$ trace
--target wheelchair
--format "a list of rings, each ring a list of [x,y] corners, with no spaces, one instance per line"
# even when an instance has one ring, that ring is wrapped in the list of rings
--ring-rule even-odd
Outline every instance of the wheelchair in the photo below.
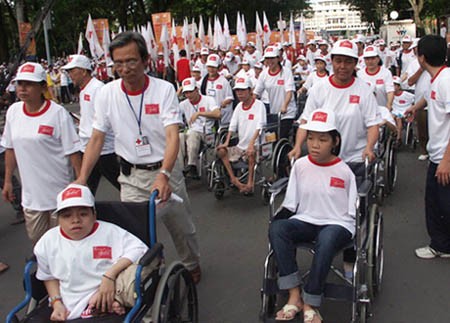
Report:
[[[149,250],[138,262],[135,279],[135,304],[132,308],[128,308],[126,314],[122,316],[112,314],[96,317],[71,320],[67,322],[137,322],[148,321],[161,323],[174,322],[198,322],[198,303],[196,287],[189,272],[180,261],[175,261],[166,267],[163,252],[163,245],[156,240],[156,217],[155,210],[157,191],[153,191],[149,202],[140,203],[106,202],[100,202],[96,203],[98,219],[116,224],[135,235],[149,246]],[[7,315],[6,323],[25,322],[48,322],[52,311],[47,302],[47,294],[43,282],[36,279],[33,269],[36,265],[36,258],[34,257],[25,265],[24,282],[26,298]],[[142,269],[152,263],[158,264],[147,277],[141,277]],[[17,314],[27,306],[24,318],[20,319]]]
[[[367,171],[366,178],[358,189],[358,195],[355,237],[351,244],[345,248],[354,247],[356,251],[356,260],[353,267],[353,278],[349,279],[345,277],[344,273],[334,265],[331,266],[324,292],[324,299],[342,300],[352,303],[351,323],[365,323],[371,315],[370,312],[372,303],[381,289],[381,285],[383,274],[384,255],[383,240],[383,219],[381,211],[373,198],[373,184]],[[287,291],[280,291],[277,284],[278,270],[274,252],[269,243],[269,251],[265,259],[263,279],[261,290],[261,306],[259,316],[261,322],[275,322],[276,313],[286,303]],[[276,220],[275,206],[278,196],[285,191],[288,183],[288,178],[282,178],[273,184],[269,190],[270,194],[269,212],[270,222]],[[314,243],[302,243],[297,245],[297,249],[302,249],[314,254]],[[302,276],[302,281],[308,277],[309,272],[307,270]],[[330,282],[331,272],[337,278]]]
[[[283,177],[288,176],[290,164],[287,155],[292,149],[291,143],[285,138],[278,140],[280,131],[280,114],[276,115],[277,121],[267,125],[260,131],[258,149],[256,155],[256,161],[254,169],[254,191],[256,186],[261,186],[260,194],[262,202],[266,205],[269,201],[269,189],[272,183],[276,180]],[[224,198],[225,192],[231,188],[230,184],[229,177],[221,160],[217,158],[212,163],[210,169],[210,179],[209,186],[212,190],[216,199],[220,200]],[[231,163],[232,168],[238,178],[241,182],[246,180],[249,172],[247,163],[241,160]],[[216,144],[218,145],[224,142],[228,131],[228,127],[222,127],[218,132]],[[232,137],[230,141],[230,146],[237,144],[237,137]]]

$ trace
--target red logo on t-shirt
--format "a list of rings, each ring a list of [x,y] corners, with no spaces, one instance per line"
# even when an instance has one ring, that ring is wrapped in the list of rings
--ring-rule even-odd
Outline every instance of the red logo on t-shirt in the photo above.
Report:
[[[93,258],[96,259],[112,259],[112,248],[108,246],[94,246],[93,249]]]
[[[205,112],[206,111],[205,107],[200,107],[199,110],[199,112]]]
[[[158,114],[159,114],[159,104],[145,104],[145,113],[149,115]]]
[[[82,196],[82,191],[80,188],[76,188],[72,187],[65,190],[62,194],[62,201],[63,201],[70,198],[81,198]]]
[[[335,177],[331,177],[330,180],[330,187],[343,188],[345,188],[345,181],[342,179]]]
[[[277,81],[277,84],[280,85],[284,85],[284,80],[281,79]]]
[[[90,95],[89,94],[85,94],[84,96],[84,100],[86,101],[90,101]]]
[[[22,73],[34,73],[35,69],[35,66],[28,64],[26,65],[24,65],[20,71]]]
[[[431,91],[431,99],[436,100],[436,92],[435,91]]]
[[[224,87],[220,84],[217,84],[216,87],[216,89],[220,90]]]
[[[248,116],[248,120],[254,120],[254,114],[249,114]]]
[[[382,79],[377,79],[376,82],[377,85],[381,85],[384,84],[384,80]]]
[[[314,113],[312,119],[312,121],[325,122],[327,121],[328,114],[323,112],[319,112],[321,111]]]
[[[354,95],[350,95],[350,104],[359,104],[360,102],[360,96]]]
[[[399,100],[400,105],[401,104],[405,104],[407,102],[404,100]]]
[[[38,133],[46,135],[51,136],[53,135],[54,127],[44,125],[40,125],[38,129]]]

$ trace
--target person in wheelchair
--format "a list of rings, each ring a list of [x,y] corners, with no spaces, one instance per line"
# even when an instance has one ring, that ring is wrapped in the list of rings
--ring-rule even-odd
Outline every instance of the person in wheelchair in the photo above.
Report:
[[[256,161],[256,154],[259,135],[261,130],[266,124],[266,112],[265,105],[259,100],[253,98],[252,89],[252,83],[250,79],[246,78],[238,78],[235,83],[234,90],[240,102],[236,107],[233,113],[229,127],[228,133],[225,142],[217,147],[217,156],[221,159],[230,178],[230,182],[238,188],[240,192],[247,193],[253,191],[254,179],[254,168]],[[248,180],[246,184],[241,183],[235,175],[230,162],[235,162],[242,158],[248,161]],[[229,147],[231,137],[237,130],[239,139],[237,146]]]
[[[355,176],[347,164],[338,157],[341,143],[340,135],[336,129],[334,112],[330,110],[318,109],[311,114],[311,118],[304,124],[300,126],[307,131],[307,146],[309,154],[297,160],[292,168],[282,209],[277,214],[269,229],[269,239],[274,252],[279,272],[278,284],[280,289],[289,291],[289,297],[287,303],[277,314],[276,319],[282,321],[292,320],[303,309],[305,323],[312,323],[323,322],[318,309],[321,304],[326,280],[333,258],[337,252],[349,245],[355,233],[355,225],[357,190]],[[308,278],[302,292],[301,279],[296,262],[296,244],[309,242],[315,242],[313,259]]]
[[[144,243],[132,234],[116,225],[107,222],[97,221],[94,206],[94,197],[88,187],[76,184],[71,184],[58,194],[56,212],[59,226],[48,230],[37,243],[34,250],[37,260],[37,269],[36,278],[43,281],[49,296],[49,304],[53,309],[50,320],[55,321],[62,321],[80,318],[86,318],[106,313],[125,314],[125,306],[134,306],[134,283],[136,266],[132,265],[144,255],[148,248]]]
[[[405,111],[414,104],[414,95],[406,91],[403,91],[401,85],[401,79],[397,76],[393,76],[394,88],[394,96],[392,112],[394,116],[397,126],[397,142],[401,143],[403,123],[405,117],[404,114]]]
[[[221,115],[220,108],[212,97],[201,95],[198,88],[195,78],[187,78],[182,83],[182,91],[187,99],[180,103],[180,107],[187,123],[189,128],[186,134],[187,138],[186,143],[187,156],[188,158],[186,170],[189,177],[198,179],[197,163],[199,155],[200,146],[203,136],[212,132],[212,128],[214,125],[214,120],[220,119]]]

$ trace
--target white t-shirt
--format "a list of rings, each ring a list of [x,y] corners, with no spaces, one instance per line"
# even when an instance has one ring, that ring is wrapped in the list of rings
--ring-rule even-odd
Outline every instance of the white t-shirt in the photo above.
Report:
[[[207,62],[203,63],[200,58],[198,58],[195,64],[200,69],[201,75],[202,78],[208,74],[207,67],[206,68],[206,63]]]
[[[166,145],[165,127],[176,124],[182,124],[182,119],[178,101],[174,88],[171,84],[163,80],[146,76],[146,83],[143,100],[141,118],[141,135],[147,137],[150,145],[150,154],[139,154],[136,145],[141,137],[139,131],[138,121],[140,114],[140,106],[142,91],[128,92],[128,97],[133,108],[132,110],[127,99],[126,90],[121,79],[108,83],[98,91],[95,103],[95,115],[93,128],[106,133],[112,130],[115,137],[115,146],[116,154],[133,164],[147,164],[163,161]]]
[[[353,236],[355,232],[355,218],[356,212],[357,190],[355,176],[349,167],[339,158],[328,164],[318,164],[308,155],[296,161],[291,171],[285,197],[282,206],[296,213],[290,219],[296,219],[316,225],[338,225],[343,227],[349,231]]]
[[[61,82],[61,86],[68,86],[69,83],[68,78],[68,74],[67,76],[66,72],[61,72],[61,76],[60,80]]]
[[[383,106],[378,106],[378,113],[379,113],[382,120],[383,121],[385,121],[391,124],[395,127],[396,127],[396,123],[391,112],[390,113],[389,109]]]
[[[108,270],[121,258],[126,258],[135,263],[143,256],[148,249],[146,245],[135,236],[116,225],[107,222],[97,221],[91,234],[81,240],[71,240],[58,226],[47,231],[37,243],[34,249],[38,264],[36,276],[39,280],[58,280],[63,303],[70,313],[68,317],[69,320],[79,318],[81,314],[87,307],[89,300],[99,287],[104,273]]]
[[[222,68],[222,69],[218,71],[218,74],[226,78],[229,78],[227,77],[231,75],[230,74],[229,70],[226,67]]]
[[[430,161],[437,164],[441,161],[443,157],[450,140],[450,90],[449,86],[450,82],[450,68],[446,67],[443,67],[431,81],[431,86],[429,92],[426,93],[425,98],[428,104],[428,122],[429,140],[427,146],[427,150],[429,154]]]
[[[79,130],[79,134],[82,146],[82,152],[84,152],[92,134],[95,113],[95,109],[94,104],[97,91],[104,86],[104,83],[93,77],[85,87],[81,89],[79,98],[81,119],[80,118]],[[114,134],[110,131],[106,133],[104,144],[101,153],[102,155],[107,154],[114,153]]]
[[[423,71],[418,79],[415,84],[415,89],[414,94],[415,98],[415,102],[419,102],[421,98],[423,98],[426,92],[428,91],[431,79],[431,78],[430,74],[425,71]],[[419,69],[420,67],[417,57],[412,61],[411,61],[406,72],[408,74],[408,78],[412,77]]]
[[[315,56],[318,51],[318,49],[314,50],[316,51],[311,51],[308,47],[308,49],[306,53],[306,58],[310,66],[314,66],[315,62]],[[319,52],[320,54],[320,51]]]
[[[229,131],[234,132],[238,132],[239,137],[239,141],[237,145],[241,150],[246,150],[248,146],[251,139],[257,130],[262,129],[266,124],[266,112],[264,104],[259,100],[255,99],[249,108],[244,109],[242,102],[237,105],[233,113],[229,127]]]
[[[224,65],[227,67],[231,74],[235,74],[238,69],[239,69],[239,65],[240,59],[235,58],[231,61],[224,61]]]
[[[384,66],[380,66],[374,74],[368,72],[367,68],[357,71],[357,76],[370,85],[374,86],[375,94],[378,105],[383,106],[387,106],[387,93],[394,91],[394,86],[393,82],[392,73],[386,68]]]
[[[255,77],[255,72],[253,68],[251,68],[247,71],[246,71],[243,69],[242,69],[236,74],[235,79],[242,78],[247,78],[252,80],[252,84]],[[252,85],[255,86],[255,84]]]
[[[365,69],[366,67],[365,61],[363,57],[363,55],[359,56],[357,65],[356,69],[359,70]]]
[[[248,61],[249,62],[251,67],[253,67],[255,63],[260,61],[262,57],[262,55],[260,51],[259,50],[255,50],[253,54],[251,54],[247,51],[244,52],[244,56],[243,59]]]
[[[313,111],[319,109],[329,109],[335,111],[337,129],[340,133],[342,138],[342,143],[340,155],[341,159],[347,162],[363,162],[362,153],[367,145],[367,128],[373,126],[378,125],[380,121],[377,115],[377,104],[374,96],[371,91],[369,86],[362,80],[355,78],[347,87],[340,87],[332,82],[332,75],[327,79],[318,83],[310,90],[303,114],[301,115],[300,119],[308,120]]]
[[[219,74],[215,79],[210,79],[208,78],[207,82],[206,91],[206,95],[211,97],[215,99],[216,105],[220,107],[223,101],[229,99],[233,100],[234,99],[232,90],[229,81]],[[227,124],[230,122],[233,111],[232,106],[232,100],[226,107],[221,109],[221,124]]]
[[[184,115],[187,123],[191,119],[192,115],[197,112],[210,112],[220,108],[219,107],[213,98],[208,96],[204,96],[200,94],[200,98],[198,102],[193,103],[187,99],[181,102],[180,105],[181,111]],[[207,134],[212,132],[212,128],[214,125],[214,119],[204,117],[200,116],[195,121],[190,127],[191,130],[201,133],[203,133],[203,127],[205,124],[205,130]]]
[[[38,211],[56,210],[56,196],[62,190],[73,180],[73,171],[69,156],[81,150],[80,141],[71,117],[67,111],[61,106],[52,101],[47,100],[43,109],[35,114],[28,113],[23,102],[14,103],[7,111],[5,127],[1,145],[8,149],[14,149],[16,159],[22,182],[22,207]]]
[[[413,50],[408,50],[406,51],[402,51],[398,54],[400,55],[401,52],[402,67],[401,72],[400,76],[401,75],[403,75],[407,70],[409,65],[416,57]]]
[[[257,96],[261,97],[263,90],[266,90],[269,96],[270,106],[270,113],[276,114],[280,111],[281,107],[284,103],[287,92],[291,92],[295,92],[295,84],[291,70],[283,67],[278,73],[274,74],[270,73],[269,69],[264,69],[259,76],[254,92]],[[295,98],[294,93],[292,95],[287,108],[287,112],[283,115],[281,119],[291,119],[295,118],[296,110]]]
[[[404,115],[405,110],[411,106],[414,102],[414,95],[406,91],[402,91],[399,95],[395,94],[394,97],[393,103],[392,112],[395,116],[401,117],[405,116]]]
[[[294,74],[300,74],[302,80],[306,80],[308,76],[312,73],[312,70],[310,66],[309,65],[301,66],[301,65],[297,63],[294,67]]]
[[[313,85],[327,78],[329,76],[325,73],[324,72],[323,76],[318,75],[317,71],[315,71],[309,75],[303,85],[304,88],[309,91],[311,89]]]

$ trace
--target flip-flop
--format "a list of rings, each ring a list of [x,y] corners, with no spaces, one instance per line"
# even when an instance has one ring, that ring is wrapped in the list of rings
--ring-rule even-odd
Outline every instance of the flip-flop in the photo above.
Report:
[[[304,311],[304,323],[315,323],[318,321],[314,319],[317,317],[319,320],[319,322],[322,322],[323,320],[318,310],[311,309],[309,310]]]
[[[297,306],[292,304],[287,304],[283,306],[283,307],[278,313],[277,311],[276,321],[291,321],[299,314],[301,310],[302,309]],[[278,316],[281,314],[283,316]]]
[[[9,265],[5,263],[1,262],[0,263],[0,274],[8,270],[9,269]]]

